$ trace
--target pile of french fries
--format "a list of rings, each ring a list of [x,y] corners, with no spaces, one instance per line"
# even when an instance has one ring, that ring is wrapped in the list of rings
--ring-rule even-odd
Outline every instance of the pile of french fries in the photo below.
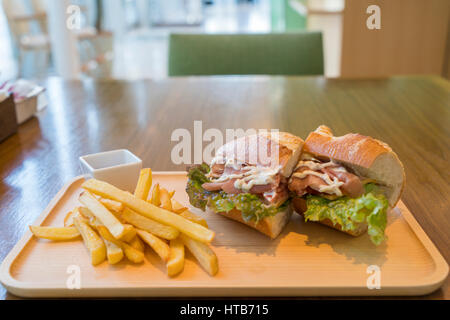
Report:
[[[174,191],[170,192],[156,184],[150,193],[152,185],[152,170],[148,168],[141,170],[139,179],[134,194],[119,189],[112,185],[102,181],[91,179],[84,182],[82,186],[84,191],[79,197],[79,201],[82,205],[67,214],[64,220],[64,227],[30,226],[30,230],[36,237],[56,241],[67,241],[82,238],[91,258],[91,262],[95,266],[107,260],[109,264],[116,264],[126,258],[133,263],[141,263],[144,259],[145,243],[166,263],[168,275],[172,277],[180,273],[184,269],[185,253],[185,247],[189,250],[206,272],[213,277],[218,271],[218,258],[208,244],[213,240],[215,233],[209,229],[206,221],[193,213],[173,198]]]

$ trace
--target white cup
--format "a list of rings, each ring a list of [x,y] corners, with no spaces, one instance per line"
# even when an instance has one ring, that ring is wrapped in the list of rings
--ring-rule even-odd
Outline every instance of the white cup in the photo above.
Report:
[[[82,156],[79,158],[81,165],[82,171],[94,178],[100,180],[107,182],[119,188],[133,193],[137,183],[142,165],[142,160],[128,150],[124,149],[116,150],[93,154]]]

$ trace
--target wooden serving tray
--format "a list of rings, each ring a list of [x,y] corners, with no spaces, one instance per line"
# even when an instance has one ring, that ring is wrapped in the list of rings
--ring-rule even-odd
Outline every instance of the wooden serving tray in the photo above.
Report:
[[[128,297],[261,296],[328,296],[421,295],[429,293],[440,287],[446,278],[449,268],[444,259],[402,202],[390,213],[388,219],[387,242],[377,247],[372,244],[367,235],[355,238],[315,223],[305,223],[299,215],[294,214],[291,221],[279,237],[273,240],[243,225],[215,214],[209,214],[192,209],[206,218],[211,229],[216,230],[216,237],[212,244],[219,259],[219,273],[212,278],[199,266],[191,255],[187,254],[185,269],[178,277],[170,278],[166,275],[165,266],[148,247],[145,262],[136,266],[125,260],[114,267],[105,262],[96,267],[92,266],[86,249],[81,241],[63,242],[59,243],[35,239],[28,230],[3,262],[0,269],[0,280],[11,293],[26,297]],[[77,198],[81,191],[82,177],[78,177],[64,187],[37,220],[36,225],[62,226],[65,214],[78,204]],[[185,192],[186,174],[181,172],[154,172],[153,179],[167,189],[176,190],[175,198],[182,203],[189,203]],[[66,283],[70,275],[67,270],[70,265],[80,266],[81,289],[67,289]],[[380,267],[381,289],[368,289],[367,282],[369,275],[368,268],[371,264]]]

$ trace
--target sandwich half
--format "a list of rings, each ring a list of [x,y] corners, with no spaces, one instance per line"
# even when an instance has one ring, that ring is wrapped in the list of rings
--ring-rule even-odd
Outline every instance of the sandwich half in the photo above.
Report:
[[[354,236],[359,236],[367,231],[373,243],[379,245],[385,238],[384,232],[387,222],[387,212],[390,207],[394,207],[399,200],[405,183],[405,175],[403,166],[398,157],[387,144],[372,138],[358,134],[349,134],[339,137],[334,137],[332,131],[327,126],[320,126],[307,137],[300,160],[296,166],[289,182],[289,190],[294,194],[293,205],[296,212],[304,216],[306,221],[316,221]]]
[[[245,224],[259,231],[272,238],[276,238],[290,219],[292,212],[292,208],[289,197],[288,180],[299,159],[303,145],[303,140],[289,133],[279,132],[281,133],[262,133],[241,137],[226,144],[217,150],[216,154],[210,165],[204,164],[191,167],[188,173],[188,183],[186,189],[191,204],[200,209],[214,212]]]

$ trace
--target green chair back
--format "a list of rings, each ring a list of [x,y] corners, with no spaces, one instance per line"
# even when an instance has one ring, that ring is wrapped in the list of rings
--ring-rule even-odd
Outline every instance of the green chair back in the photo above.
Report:
[[[171,34],[169,44],[169,76],[208,75],[322,75],[324,71],[323,58],[322,33],[318,32],[296,32],[294,33],[243,34]]]

